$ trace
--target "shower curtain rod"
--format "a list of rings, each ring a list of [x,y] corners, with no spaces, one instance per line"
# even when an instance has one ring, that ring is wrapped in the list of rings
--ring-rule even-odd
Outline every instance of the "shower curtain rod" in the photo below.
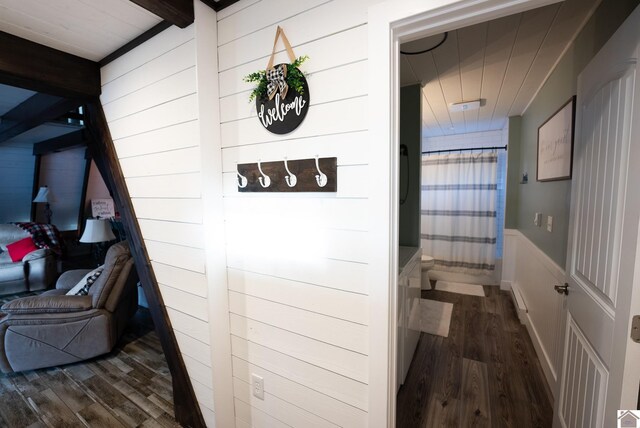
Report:
[[[451,149],[436,150],[432,151],[423,151],[422,154],[432,154],[452,152],[472,151],[479,150],[507,150],[507,145],[503,146],[484,147],[474,148]]]

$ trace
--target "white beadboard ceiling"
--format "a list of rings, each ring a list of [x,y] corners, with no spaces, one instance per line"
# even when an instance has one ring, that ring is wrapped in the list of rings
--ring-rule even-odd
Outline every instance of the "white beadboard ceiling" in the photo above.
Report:
[[[127,0],[0,0],[0,30],[28,40],[94,61],[98,61],[159,23],[162,19]]]
[[[423,138],[437,136],[503,129],[509,116],[522,115],[525,110],[557,62],[600,0],[567,0],[563,2],[448,32],[448,38],[444,44],[429,53],[411,56],[401,55],[401,85],[407,85],[419,83],[423,85]],[[442,34],[402,44],[401,50],[412,52],[419,51],[435,45],[442,40]],[[449,104],[482,99],[482,107],[476,110],[460,112],[449,112]]]

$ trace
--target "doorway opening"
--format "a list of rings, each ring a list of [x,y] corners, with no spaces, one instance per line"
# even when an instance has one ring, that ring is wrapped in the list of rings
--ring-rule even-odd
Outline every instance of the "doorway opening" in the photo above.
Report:
[[[532,64],[551,34],[548,28],[539,35],[538,44],[527,65],[517,51],[523,47],[517,41],[526,38],[533,45],[534,33],[543,28],[542,22],[546,20],[552,25],[556,25],[562,7],[577,6],[576,1],[550,5],[537,9],[542,3],[531,2],[517,7],[509,2],[495,2],[499,10],[468,10],[469,16],[458,10],[441,9],[425,20],[427,13],[396,17],[400,23],[394,26],[393,19],[387,19],[395,43],[390,46],[390,57],[397,55],[397,66],[388,77],[399,86],[407,76],[402,64],[407,62],[414,79],[409,85],[418,83],[423,105],[429,108],[428,117],[421,117],[421,144],[424,151],[443,150],[437,144],[443,144],[445,149],[468,149],[509,145],[509,117],[522,114],[548,76],[554,60],[544,71]],[[391,135],[400,137],[394,141],[392,167],[399,189],[391,200],[397,203],[403,199],[402,143],[402,93],[404,86],[391,96],[396,104],[395,113],[401,117],[393,116],[390,121]],[[412,312],[412,304],[402,302],[406,295],[403,291],[392,289],[390,306],[392,325],[399,329],[390,328],[391,335],[396,335],[394,345],[404,347],[402,328],[410,325],[410,321],[404,316]],[[422,51],[427,47],[436,45],[443,39],[453,42],[454,52],[439,51],[447,42],[428,53],[426,59],[413,60],[415,68],[421,66],[428,67],[430,76],[424,79],[416,78],[411,62],[397,52],[401,50]],[[492,195],[496,203],[490,210],[436,208],[421,206],[422,211],[432,211],[422,215],[426,217],[436,217],[444,211],[471,211],[475,215],[481,211],[496,211],[493,215],[498,216],[500,199]],[[396,237],[402,236],[402,206],[394,213],[399,221],[391,245],[397,245]],[[475,101],[480,108],[455,110],[457,104]],[[493,183],[457,183],[472,186],[489,184],[497,187],[500,178],[496,168]],[[504,222],[495,222],[495,235],[485,237],[498,242],[498,230],[504,228]],[[499,296],[498,290],[483,288],[484,299]],[[499,284],[500,278],[498,273],[490,280],[478,280],[481,285]],[[497,65],[494,61],[503,50],[508,57]],[[535,71],[542,74],[536,84],[531,83]],[[470,97],[462,92],[465,87],[478,94]],[[467,234],[447,234],[445,240],[456,241],[450,238]],[[500,76],[497,84],[489,79],[494,73]],[[584,15],[590,15],[592,5],[587,5]],[[406,358],[395,355],[396,365]],[[399,260],[392,247],[392,260]],[[484,136],[489,140],[474,146]],[[459,23],[452,25],[453,17],[458,17]],[[578,32],[581,22],[576,25],[574,34]],[[498,261],[492,270],[500,270]],[[401,284],[392,280],[392,288]],[[428,149],[424,149],[424,144],[434,144]],[[491,46],[492,39],[496,42],[499,46]],[[474,77],[481,83],[473,85]],[[471,251],[469,245],[461,251]],[[423,181],[419,186],[430,186]],[[508,56],[516,53],[517,59]],[[506,303],[512,304],[509,295]],[[456,162],[465,158],[457,156]],[[563,53],[561,48],[556,59]],[[573,40],[568,37],[566,45]],[[423,223],[429,219],[420,218]],[[475,156],[482,159],[481,153]]]

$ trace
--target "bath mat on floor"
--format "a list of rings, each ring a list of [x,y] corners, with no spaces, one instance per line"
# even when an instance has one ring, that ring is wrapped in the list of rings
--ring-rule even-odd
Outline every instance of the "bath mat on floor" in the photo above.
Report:
[[[485,297],[484,289],[481,285],[469,284],[465,283],[453,282],[438,280],[436,283],[435,290],[455,293],[462,294]]]
[[[449,303],[425,299],[416,299],[410,313],[409,324],[409,329],[417,330],[434,335],[448,337],[452,313],[453,304]]]

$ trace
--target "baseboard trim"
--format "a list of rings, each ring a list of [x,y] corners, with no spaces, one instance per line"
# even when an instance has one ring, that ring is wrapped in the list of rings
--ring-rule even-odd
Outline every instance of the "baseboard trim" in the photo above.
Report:
[[[528,322],[525,325],[533,344],[535,350],[539,357],[540,365],[547,381],[547,393],[549,396],[551,402],[555,402],[555,395],[556,389],[551,387],[551,385],[557,385],[557,374],[549,363],[550,359],[546,352],[542,346],[537,332],[534,325],[529,318],[529,314],[525,314]]]
[[[528,313],[528,309],[517,284],[518,283],[511,283],[511,293],[517,313],[519,319],[522,324],[526,325],[531,322],[527,314]]]
[[[506,291],[510,291],[512,287],[512,282],[510,281],[502,280],[500,283],[500,290]]]

